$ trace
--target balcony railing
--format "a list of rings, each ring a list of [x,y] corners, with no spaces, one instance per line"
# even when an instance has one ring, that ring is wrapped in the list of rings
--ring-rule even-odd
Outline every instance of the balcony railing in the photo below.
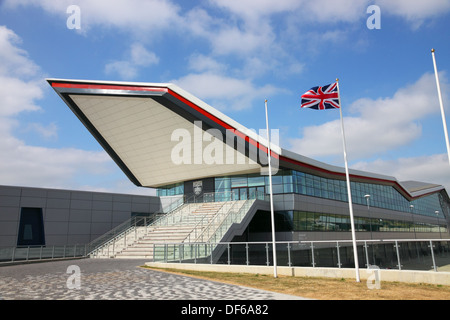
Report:
[[[359,264],[368,268],[376,266],[382,269],[415,270],[426,270],[437,271],[444,266],[450,267],[450,239],[408,239],[404,240],[371,240],[357,241],[358,258]],[[273,242],[222,242],[218,243],[171,243],[154,245],[154,261],[165,262],[252,265],[273,265]],[[277,258],[277,265],[282,266],[354,268],[354,258],[351,240],[337,240],[335,241],[290,241],[276,242]]]
[[[4,264],[22,262],[27,262],[43,260],[70,259],[87,257],[88,249],[88,245],[74,245],[54,246],[39,246],[17,247],[8,247],[0,248],[0,264]]]

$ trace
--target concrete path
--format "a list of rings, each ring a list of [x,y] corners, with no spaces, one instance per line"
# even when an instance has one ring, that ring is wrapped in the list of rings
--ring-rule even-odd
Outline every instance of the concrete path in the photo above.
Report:
[[[108,259],[81,259],[6,266],[0,266],[0,300],[303,300],[303,298],[266,291],[177,275],[141,268],[148,261],[142,260]]]

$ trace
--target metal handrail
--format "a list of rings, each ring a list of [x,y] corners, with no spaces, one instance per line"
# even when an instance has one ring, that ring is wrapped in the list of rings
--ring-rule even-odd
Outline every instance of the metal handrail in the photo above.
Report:
[[[223,223],[227,218],[235,212],[234,209],[237,209],[239,213],[245,205],[246,206],[249,202],[253,203],[257,199],[261,199],[260,195],[264,196],[264,192],[257,192],[256,199],[238,200],[225,201],[223,207],[228,203],[229,203],[231,207],[225,211],[220,212],[219,209],[217,213],[211,220],[210,219],[203,230],[203,222],[208,219],[205,217],[199,224],[202,230],[198,236],[197,233],[198,227],[196,226],[186,239],[185,242],[191,242],[191,237],[194,233],[194,242],[200,242],[207,241],[217,233],[217,230],[221,227]],[[217,195],[226,194],[231,196],[233,194],[230,192],[215,192],[217,193],[210,193],[213,194],[215,200]],[[211,229],[214,230],[212,235],[208,236],[208,240],[204,240],[203,237],[206,233],[211,231]],[[214,229],[214,225],[219,226]],[[239,208],[239,203],[241,205]],[[238,208],[234,207],[238,206]],[[216,222],[220,221],[220,223]],[[231,220],[234,221],[234,219]]]
[[[249,246],[263,246],[266,253],[266,260],[265,264],[270,265],[271,250],[273,250],[273,243],[268,241],[253,242],[226,242],[180,243],[172,242],[154,245],[154,255],[153,261],[188,263],[203,263],[214,264],[219,258],[216,254],[222,255],[223,253],[228,252],[228,260],[226,263],[231,264],[230,251],[232,246],[240,246],[245,248],[245,264],[255,263],[249,255]],[[407,270],[402,263],[408,262],[407,260],[403,261],[404,255],[399,249],[401,243],[410,242],[423,242],[428,248],[428,252],[421,251],[422,257],[417,253],[417,259],[423,259],[423,257],[428,256],[431,265],[423,264],[424,269],[438,271],[438,266],[436,258],[443,258],[450,259],[450,239],[375,239],[373,240],[357,240],[356,242],[362,244],[363,251],[362,253],[365,257],[365,264],[367,268],[380,267],[370,263],[368,244],[375,245],[379,244],[388,245],[393,245],[395,256],[391,261],[383,261],[389,263],[388,270],[393,266],[399,270]],[[352,240],[322,240],[320,241],[277,241],[275,244],[277,251],[282,250],[286,259],[286,266],[293,267],[292,262],[296,251],[293,248],[304,250],[309,250],[312,252],[308,255],[312,267],[318,267],[319,263],[314,251],[323,248],[336,248],[337,262],[335,267],[342,268],[341,258],[343,257],[339,250],[345,243],[350,249]],[[436,251],[437,243],[440,243],[440,252]],[[220,245],[223,250],[215,251]],[[320,244],[330,244],[327,246],[320,246]],[[156,251],[160,255],[155,255]]]
[[[213,224],[215,221],[213,220],[218,220],[222,218],[217,228],[215,228],[213,235],[217,232],[227,218],[234,213],[236,208],[234,207],[241,205],[239,209],[239,210],[249,201],[254,201],[252,200],[245,200],[245,202],[241,203],[239,203],[239,201],[234,202],[230,209],[222,216],[223,215],[217,215],[213,218],[209,224],[195,240],[194,242],[206,242],[213,236],[209,236],[207,240],[204,240],[204,235],[211,231]]]
[[[203,218],[199,220],[191,215],[192,207],[205,202],[205,197],[208,199],[215,199],[221,195],[226,195],[231,196],[231,192],[214,192],[210,193],[206,193],[200,197],[194,194],[181,198],[184,202],[167,213],[161,213],[162,210],[152,215],[153,219],[149,219],[148,222],[144,222],[146,227],[157,226],[166,226],[183,221],[197,225],[204,223]],[[122,238],[123,240],[122,250],[127,246],[127,237],[134,232],[135,233],[134,242],[138,239],[136,235],[137,231],[135,226],[143,220],[145,221],[145,217],[133,217],[114,228],[110,231],[91,242],[88,246],[89,250],[89,254],[95,254],[100,251],[112,245],[113,249],[112,256],[121,251],[116,250],[115,244],[120,242]],[[179,197],[168,204],[168,206],[172,206],[173,203],[180,201]]]
[[[166,215],[178,209],[178,208],[184,204],[182,203],[175,206],[169,213],[165,214],[161,211],[163,211],[162,207],[156,212],[150,216],[154,218],[148,219],[149,223],[145,222],[147,217],[133,217],[120,224],[101,236],[97,238],[90,242],[87,246],[90,254],[91,254],[110,244],[123,236],[125,236],[134,230],[138,222],[144,221],[147,226],[155,221],[157,221]],[[167,205],[170,207],[180,201],[180,198],[176,198]]]
[[[221,223],[216,229],[213,234],[208,237],[208,239],[198,239],[199,242],[210,242],[211,239],[219,237],[221,239],[224,234],[223,230],[228,230],[232,224],[242,220],[242,219],[254,203],[256,199],[251,199],[245,201],[242,205],[237,212],[230,210],[229,214],[223,219]]]
[[[68,259],[85,258],[87,255],[88,250],[87,245],[75,244],[73,245],[51,246],[44,246],[46,245],[38,246],[12,247],[0,247],[0,264],[9,264],[19,262],[24,262],[45,260]]]
[[[203,233],[205,229],[209,227],[217,217],[221,215],[221,211],[228,205],[226,204],[231,205],[232,208],[235,205],[236,201],[232,201],[233,202],[229,203],[231,201],[226,201],[222,202],[223,201],[220,202],[215,202],[218,203],[222,203],[221,207],[218,209],[216,215],[211,219],[210,220],[208,216],[205,216],[198,222],[194,228],[189,234],[186,239],[185,242],[191,242],[191,236],[193,235],[195,242],[198,237],[197,234],[197,230],[200,229],[202,233]],[[206,226],[204,230],[203,226],[206,221]],[[227,213],[231,209],[225,209]]]

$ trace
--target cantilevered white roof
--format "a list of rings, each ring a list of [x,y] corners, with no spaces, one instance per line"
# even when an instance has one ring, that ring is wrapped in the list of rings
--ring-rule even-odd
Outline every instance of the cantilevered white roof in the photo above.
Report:
[[[46,79],[49,83],[135,185],[147,187],[157,187],[209,177],[265,172],[267,165],[267,140],[222,113],[201,100],[173,84],[165,83],[147,83],[54,79]],[[326,164],[283,149],[271,142],[272,160],[275,166],[308,172],[330,178],[345,179],[345,173],[343,168]],[[405,196],[411,199],[441,190],[443,186],[421,183],[401,183],[393,177],[367,172],[350,170],[351,180],[391,185]]]
[[[49,79],[49,83],[69,106],[99,142],[134,183],[140,186],[155,187],[207,177],[234,174],[260,172],[264,164],[259,156],[267,154],[266,140],[175,85],[169,84],[108,82]],[[272,148],[275,155],[281,154],[281,149],[274,144]]]

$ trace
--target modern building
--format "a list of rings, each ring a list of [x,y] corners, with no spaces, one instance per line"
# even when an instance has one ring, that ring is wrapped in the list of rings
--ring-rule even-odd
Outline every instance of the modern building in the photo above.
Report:
[[[194,96],[172,84],[93,81],[57,79],[47,79],[51,86],[133,183],[139,187],[157,188],[157,197],[149,199],[155,206],[143,211],[154,212],[166,198],[181,198],[185,202],[218,202],[255,199],[255,203],[241,223],[230,225],[230,230],[218,241],[267,241],[271,239],[268,163],[267,155],[269,144],[265,137],[243,126]],[[275,135],[270,143],[276,236],[277,241],[303,241],[351,239],[345,169],[314,160],[279,147]],[[356,234],[359,240],[372,239],[449,239],[450,201],[447,191],[441,185],[412,181],[399,181],[394,177],[350,169],[351,190]],[[119,220],[128,218],[135,210],[128,210]],[[47,207],[51,216],[56,217],[55,208]],[[91,194],[90,205],[95,205],[96,194]],[[71,219],[80,219],[75,211],[70,214]],[[67,236],[67,242],[76,238]],[[65,215],[69,215],[66,202]],[[23,223],[17,222],[16,228]]]
[[[134,216],[149,216],[153,213],[161,211],[161,203],[158,197],[82,191],[9,186],[0,186],[0,247],[29,246],[59,246],[81,244],[87,244]]]

